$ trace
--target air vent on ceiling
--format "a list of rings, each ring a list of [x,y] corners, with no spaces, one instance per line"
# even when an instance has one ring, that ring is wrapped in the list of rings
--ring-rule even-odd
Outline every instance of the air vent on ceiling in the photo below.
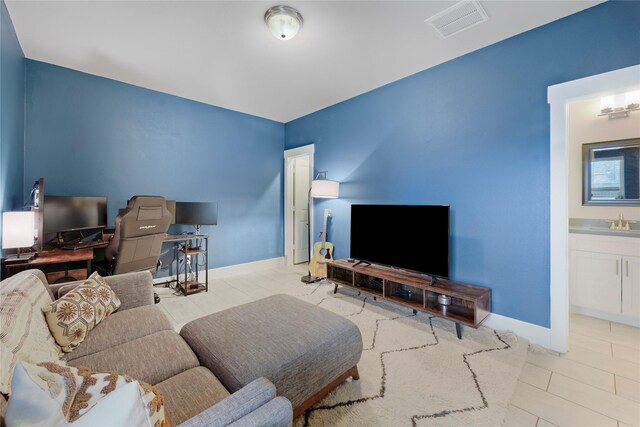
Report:
[[[488,20],[488,16],[478,1],[460,1],[451,7],[425,20],[425,22],[433,26],[437,33],[443,38],[447,38],[464,30]]]

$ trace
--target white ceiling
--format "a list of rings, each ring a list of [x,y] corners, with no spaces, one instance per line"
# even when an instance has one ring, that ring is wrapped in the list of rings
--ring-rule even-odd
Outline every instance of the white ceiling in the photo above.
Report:
[[[7,6],[26,57],[62,66],[226,108],[283,122],[289,121],[520,33],[595,5],[602,1],[481,1],[489,16],[489,21],[442,40],[424,20],[457,2],[451,1],[290,1],[283,2],[298,9],[304,17],[304,26],[298,35],[290,41],[280,41],[272,36],[263,21],[264,12],[279,0],[267,1],[6,1]]]

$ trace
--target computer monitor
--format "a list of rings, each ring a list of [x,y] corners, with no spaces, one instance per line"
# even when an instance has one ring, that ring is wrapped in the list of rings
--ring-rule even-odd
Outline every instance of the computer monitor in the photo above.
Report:
[[[175,209],[175,224],[192,225],[217,225],[218,207],[217,203],[209,202],[176,202]]]
[[[43,233],[53,233],[83,230],[104,227],[107,225],[107,197],[84,197],[62,196],[53,196],[45,195],[44,199],[43,220]]]

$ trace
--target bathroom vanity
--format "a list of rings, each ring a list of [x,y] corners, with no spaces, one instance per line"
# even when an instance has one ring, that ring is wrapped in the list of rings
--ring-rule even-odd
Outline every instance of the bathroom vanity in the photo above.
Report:
[[[606,228],[589,225],[574,225],[570,226],[569,242],[570,256],[570,299],[573,312],[636,326],[640,326],[640,230],[613,231]]]

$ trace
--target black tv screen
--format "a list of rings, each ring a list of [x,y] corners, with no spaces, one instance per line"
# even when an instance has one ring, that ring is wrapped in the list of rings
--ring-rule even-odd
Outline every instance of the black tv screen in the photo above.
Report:
[[[217,225],[218,209],[218,204],[213,202],[176,202],[175,209],[175,224],[192,225]]]
[[[351,205],[351,216],[350,256],[354,259],[406,269],[441,277],[449,278],[449,206],[427,205]]]
[[[54,196],[44,195],[43,222],[43,232],[49,233],[80,230],[103,227],[107,225],[107,197],[84,197]]]

